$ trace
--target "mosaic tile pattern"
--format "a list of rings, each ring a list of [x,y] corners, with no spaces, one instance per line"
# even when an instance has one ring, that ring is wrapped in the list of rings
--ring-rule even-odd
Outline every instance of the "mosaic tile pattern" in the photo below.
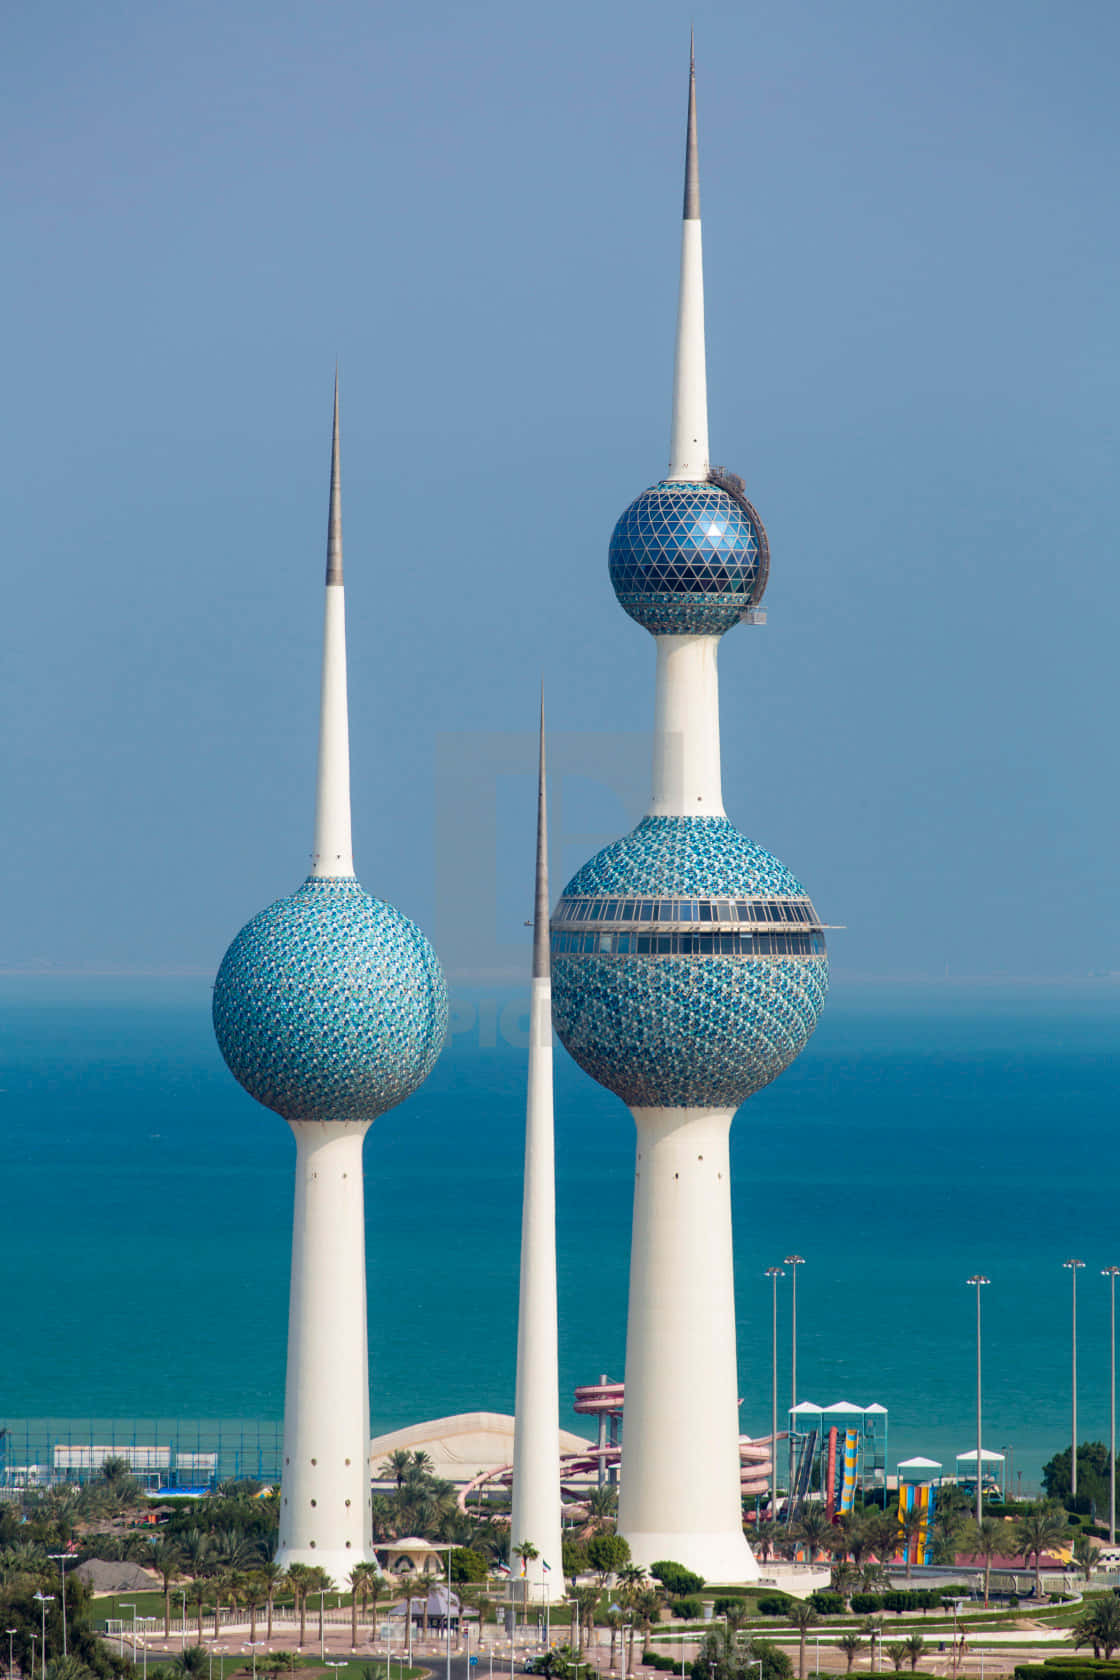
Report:
[[[623,610],[654,634],[723,634],[761,599],[767,577],[759,531],[747,508],[717,484],[662,481],[639,496],[618,520],[609,545],[610,579]]]
[[[443,971],[421,931],[398,911],[368,895],[354,878],[310,878],[293,894],[275,902],[243,927],[224,957],[214,988],[213,1021],[219,1047],[234,1077],[260,1102],[290,1120],[349,1120],[374,1118],[405,1099],[424,1081],[438,1057],[447,1029],[447,999]]]
[[[555,914],[552,968],[553,1021],[563,1044],[585,1071],[632,1106],[737,1106],[780,1074],[801,1051],[818,1021],[827,993],[829,969],[826,955],[571,954],[557,948],[557,936],[567,924],[568,900],[594,896],[621,898],[652,896],[805,901],[804,888],[783,864],[739,833],[725,818],[650,817],[584,865],[566,888]]]
[[[553,1021],[561,1041],[583,1070],[631,1106],[734,1108],[775,1079],[802,1051],[819,1019],[828,988],[828,957],[552,956]]]
[[[607,846],[580,869],[565,888],[563,900],[586,896],[628,897],[642,895],[662,898],[687,895],[707,899],[806,898],[805,888],[779,860],[740,833],[726,817],[647,817],[629,834]]]

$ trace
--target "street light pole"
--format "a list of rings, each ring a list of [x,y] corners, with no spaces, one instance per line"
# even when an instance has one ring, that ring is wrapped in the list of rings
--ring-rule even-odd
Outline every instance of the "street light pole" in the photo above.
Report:
[[[976,1523],[981,1523],[983,1506],[982,1477],[983,1458],[982,1437],[981,1328],[981,1288],[989,1283],[990,1279],[981,1274],[975,1274],[967,1280],[968,1286],[974,1286],[976,1291],[976,1426],[977,1436],[976,1459]]]
[[[14,1628],[9,1628],[5,1630],[9,1640],[9,1651],[8,1680],[13,1680],[14,1672],[14,1660],[13,1643],[14,1635],[18,1630]]]
[[[63,1639],[63,1656],[67,1657],[68,1651],[67,1618],[65,1583],[66,1578],[65,1571],[66,1562],[71,1560],[71,1554],[65,1553],[48,1554],[52,1560],[59,1562],[61,1582],[62,1631]]]
[[[1072,1419],[1071,1483],[1071,1496],[1077,1497],[1078,1470],[1077,1459],[1077,1271],[1083,1268],[1085,1263],[1081,1259],[1071,1258],[1062,1263],[1064,1268],[1071,1270],[1072,1294],[1071,1342],[1071,1397]]]
[[[1120,1267],[1112,1266],[1101,1273],[1110,1279],[1110,1501],[1110,1517],[1109,1524],[1110,1544],[1115,1546],[1116,1530],[1116,1279],[1120,1272]]]
[[[765,1274],[772,1281],[772,1414],[771,1465],[771,1521],[777,1521],[777,1418],[778,1414],[777,1395],[777,1281],[786,1274],[780,1267],[774,1266],[766,1269]]]
[[[806,1262],[799,1254],[790,1254],[785,1257],[783,1264],[791,1268],[791,1394],[790,1404],[793,1409],[797,1404],[797,1268]]]
[[[45,1620],[47,1603],[54,1602],[54,1595],[44,1595],[40,1588],[33,1597],[36,1601],[40,1602],[42,1634],[40,1655],[41,1665],[41,1671],[45,1679],[46,1672],[45,1649]]]

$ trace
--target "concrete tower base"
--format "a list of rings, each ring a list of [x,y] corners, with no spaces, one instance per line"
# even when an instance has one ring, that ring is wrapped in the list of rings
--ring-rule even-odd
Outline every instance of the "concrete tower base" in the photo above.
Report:
[[[362,1148],[368,1122],[290,1122],[297,1144],[297,1154],[278,1561],[284,1567],[299,1563],[323,1568],[341,1589],[356,1564],[373,1560],[369,1462],[369,1402]]]
[[[712,1582],[739,1583],[757,1580],[759,1571],[742,1529],[736,1347],[728,1137],[733,1109],[633,1109],[638,1134],[625,1381],[625,1405],[618,1528],[629,1542],[634,1563],[646,1566],[663,1559],[676,1561]]]

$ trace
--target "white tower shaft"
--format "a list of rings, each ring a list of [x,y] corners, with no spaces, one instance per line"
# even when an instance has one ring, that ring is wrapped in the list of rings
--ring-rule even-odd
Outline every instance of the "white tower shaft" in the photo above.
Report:
[[[342,557],[338,380],[335,389],[324,630],[318,765],[312,876],[348,877],[354,874],[351,827],[345,609]]]
[[[680,280],[674,374],[669,480],[702,481],[708,477],[709,461],[702,249],[695,97],[695,62],[690,63],[690,77]]]
[[[559,1398],[555,1199],[553,1076],[544,728],[542,708],[539,766],[537,856],[524,1173],[512,1500],[509,1561],[513,1581],[523,1581],[526,1601],[540,1603],[563,1597],[559,1460]],[[515,1549],[523,1543],[532,1544],[539,1556],[526,1560],[524,1578]]]
[[[721,780],[718,680],[718,637],[696,635],[663,635],[655,638],[657,651],[652,794],[650,816],[724,816]]]
[[[634,1563],[644,1566],[668,1557],[712,1581],[732,1583],[758,1579],[758,1569],[743,1533],[741,1514],[738,1395],[729,1163],[730,1109],[636,1108],[637,1148],[625,1377],[625,1405],[618,1528],[628,1541]]]
[[[355,1565],[372,1559],[369,1450],[369,1397],[362,1146],[369,1122],[290,1122],[297,1146],[279,1544],[276,1559],[284,1568],[297,1562],[324,1568],[340,1588]]]

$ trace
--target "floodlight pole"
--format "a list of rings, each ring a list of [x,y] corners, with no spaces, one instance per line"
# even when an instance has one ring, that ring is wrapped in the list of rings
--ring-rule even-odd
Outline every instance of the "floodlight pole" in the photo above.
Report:
[[[966,1281],[976,1289],[976,1426],[977,1436],[976,1459],[976,1498],[975,1511],[977,1525],[981,1523],[983,1507],[982,1476],[982,1401],[981,1368],[981,1288],[989,1283],[990,1279],[980,1274],[975,1274]]]
[[[1112,1266],[1102,1272],[1110,1281],[1110,1513],[1109,1527],[1110,1544],[1115,1546],[1116,1532],[1116,1279],[1120,1272],[1120,1267]]]
[[[67,1618],[65,1584],[65,1565],[72,1554],[65,1553],[49,1554],[53,1561],[58,1561],[60,1569],[61,1587],[62,1625],[63,1641],[63,1657],[65,1658],[68,1654]]]
[[[1081,1259],[1071,1258],[1062,1263],[1064,1268],[1071,1270],[1072,1293],[1071,1342],[1071,1398],[1072,1420],[1071,1477],[1071,1496],[1076,1498],[1078,1481],[1077,1442],[1077,1272],[1085,1266]]]
[[[772,1280],[772,1402],[771,1475],[771,1521],[777,1521],[777,1424],[778,1410],[777,1397],[778,1387],[777,1364],[777,1281],[786,1274],[780,1267],[774,1266],[766,1269],[764,1275]]]

